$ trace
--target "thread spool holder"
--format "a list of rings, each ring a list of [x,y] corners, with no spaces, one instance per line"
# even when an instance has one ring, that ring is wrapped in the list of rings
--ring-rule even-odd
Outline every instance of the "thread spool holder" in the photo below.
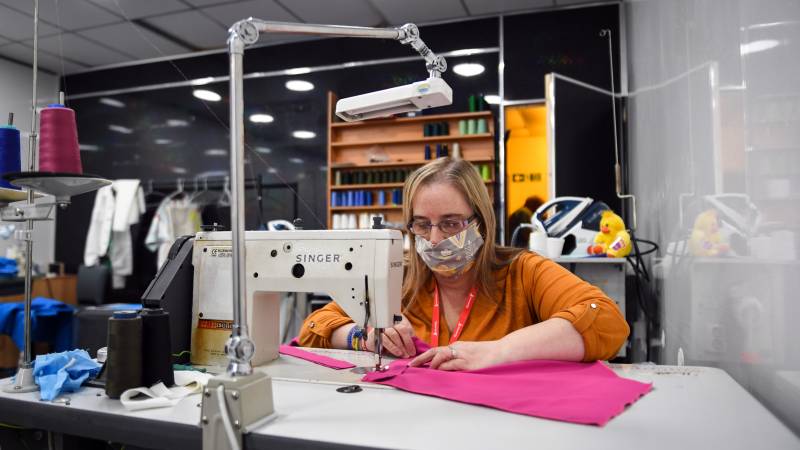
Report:
[[[18,231],[14,237],[24,242],[26,259],[24,271],[25,289],[24,312],[24,338],[23,359],[12,383],[3,385],[2,390],[8,393],[20,393],[33,392],[39,389],[34,380],[31,346],[31,306],[32,284],[33,230],[35,221],[49,220],[54,206],[66,207],[70,202],[70,197],[95,190],[112,182],[98,177],[76,174],[57,174],[36,172],[38,128],[37,99],[39,0],[33,0],[33,48],[31,114],[31,129],[28,140],[28,150],[27,155],[28,171],[3,175],[5,179],[26,190],[23,194],[28,199],[8,204],[9,200],[20,200],[15,195],[0,197],[0,215],[3,220],[26,222],[26,228]],[[36,203],[35,200],[38,195],[35,191],[53,195],[55,200]],[[59,98],[63,105],[63,92]]]

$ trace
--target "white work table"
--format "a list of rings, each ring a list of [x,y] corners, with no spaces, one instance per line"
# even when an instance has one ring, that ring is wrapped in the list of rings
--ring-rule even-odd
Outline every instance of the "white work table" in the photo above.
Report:
[[[337,371],[282,355],[278,360],[261,369],[272,375],[276,418],[252,432],[245,438],[245,448],[392,448],[415,449],[447,448],[468,449],[505,448],[656,450],[723,448],[727,450],[742,449],[800,449],[800,440],[757,401],[722,370],[712,368],[641,365],[611,365],[620,376],[654,383],[654,389],[603,427],[572,424],[513,414],[400,391],[382,386],[362,384],[362,392],[347,394],[336,392],[337,387],[356,383],[362,377],[347,370]],[[187,397],[174,407],[134,412],[126,412],[119,402],[108,399],[99,388],[84,388],[79,393],[67,394],[70,404],[41,402],[37,393],[21,394],[0,393],[0,422],[155,448],[201,448],[199,394]],[[372,361],[368,354],[333,350],[320,353],[364,364]]]

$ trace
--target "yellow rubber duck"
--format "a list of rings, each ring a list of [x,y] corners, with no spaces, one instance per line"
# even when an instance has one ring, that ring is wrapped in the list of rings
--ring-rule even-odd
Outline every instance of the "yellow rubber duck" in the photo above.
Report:
[[[602,213],[600,225],[600,230],[595,237],[593,245],[589,247],[588,253],[595,255],[605,254],[609,257],[620,258],[627,256],[631,252],[632,246],[630,235],[626,230],[624,222],[621,217],[610,210],[607,210]]]
[[[720,232],[719,220],[717,215],[717,211],[713,209],[709,209],[699,214],[695,220],[694,225],[689,242],[689,248],[691,253],[696,256],[721,256],[727,254],[730,249],[729,245],[723,238]]]

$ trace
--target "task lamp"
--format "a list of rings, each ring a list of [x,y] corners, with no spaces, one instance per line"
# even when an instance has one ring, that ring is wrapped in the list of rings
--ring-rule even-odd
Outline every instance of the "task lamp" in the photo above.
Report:
[[[433,53],[421,39],[416,25],[408,24],[395,28],[379,28],[278,22],[249,18],[235,23],[229,30],[228,41],[230,80],[230,168],[233,191],[231,207],[232,285],[233,323],[231,335],[225,346],[228,363],[226,374],[211,379],[203,395],[201,422],[204,448],[227,449],[241,449],[243,432],[264,422],[273,414],[271,379],[263,372],[254,372],[250,363],[255,347],[249,336],[246,316],[243,312],[246,292],[244,225],[244,179],[243,54],[246,46],[256,43],[262,33],[276,33],[397,40],[412,47],[424,58],[430,76],[424,81],[338,100],[335,113],[345,121],[351,121],[381,117],[438,106],[452,104],[452,90],[441,77],[447,66],[444,58]],[[381,344],[379,338],[376,343],[379,350]]]

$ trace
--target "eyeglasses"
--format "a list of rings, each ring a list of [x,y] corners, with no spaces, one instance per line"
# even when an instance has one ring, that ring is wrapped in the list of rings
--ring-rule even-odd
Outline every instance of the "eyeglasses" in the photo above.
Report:
[[[408,228],[410,232],[416,235],[426,236],[429,235],[433,227],[438,227],[442,233],[448,236],[454,235],[464,230],[478,215],[473,215],[465,219],[456,219],[452,218],[443,220],[436,224],[434,224],[427,220],[419,219],[412,220],[408,225]]]

